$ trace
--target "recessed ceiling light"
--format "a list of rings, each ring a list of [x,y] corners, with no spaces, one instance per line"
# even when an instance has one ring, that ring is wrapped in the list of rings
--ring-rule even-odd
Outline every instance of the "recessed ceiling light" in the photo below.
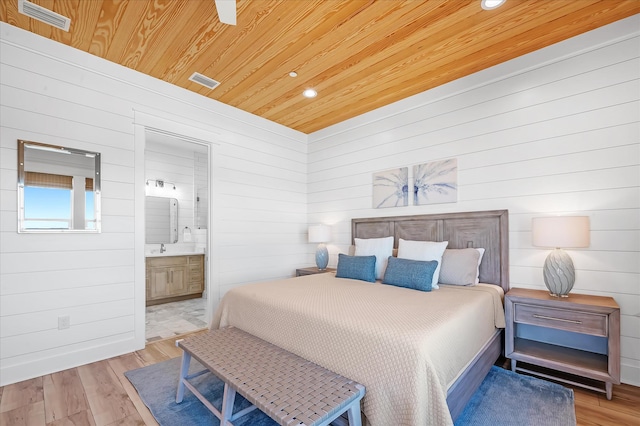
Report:
[[[303,96],[307,97],[308,98],[313,98],[317,96],[317,92],[313,89],[307,89],[303,92]]]
[[[491,10],[497,8],[503,4],[506,0],[482,0],[481,3],[481,7],[485,10]]]
[[[298,74],[296,73],[298,72],[292,71],[289,73],[290,78],[291,77],[297,77]]]

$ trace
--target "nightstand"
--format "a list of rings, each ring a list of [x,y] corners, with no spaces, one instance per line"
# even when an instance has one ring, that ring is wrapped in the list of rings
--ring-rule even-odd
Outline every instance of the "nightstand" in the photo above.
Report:
[[[300,268],[296,269],[296,277],[297,277],[316,274],[330,272],[334,272],[337,270],[333,268],[327,268],[321,271],[316,267],[306,267],[304,268]]]
[[[607,399],[612,398],[612,384],[620,384],[620,309],[613,298],[570,293],[568,298],[551,297],[547,291],[514,288],[505,295],[506,328],[505,339],[505,356],[511,359],[512,370],[525,372],[606,393]],[[522,362],[575,376],[576,380],[570,378],[542,373],[517,363]],[[585,383],[581,383],[580,377],[606,383],[604,389]]]

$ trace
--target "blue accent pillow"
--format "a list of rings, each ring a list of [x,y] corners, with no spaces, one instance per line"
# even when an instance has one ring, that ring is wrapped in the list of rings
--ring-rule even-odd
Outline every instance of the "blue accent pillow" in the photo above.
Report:
[[[345,278],[361,280],[369,282],[376,282],[376,271],[375,267],[376,259],[376,255],[366,256],[350,256],[343,254],[339,254],[336,275],[337,278]]]
[[[419,261],[393,257],[389,257],[387,266],[382,283],[423,291],[431,291],[433,275],[439,263],[435,260],[429,261]]]

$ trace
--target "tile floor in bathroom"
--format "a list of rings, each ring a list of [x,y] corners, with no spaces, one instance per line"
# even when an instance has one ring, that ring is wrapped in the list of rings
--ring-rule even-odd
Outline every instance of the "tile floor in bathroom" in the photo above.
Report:
[[[201,298],[193,299],[150,306],[146,308],[146,342],[148,343],[208,327],[207,326],[205,308],[206,299]]]

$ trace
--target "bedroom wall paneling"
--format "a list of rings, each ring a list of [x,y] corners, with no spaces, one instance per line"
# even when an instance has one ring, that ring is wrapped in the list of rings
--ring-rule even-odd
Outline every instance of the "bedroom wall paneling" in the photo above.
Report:
[[[306,258],[306,135],[292,130],[9,25],[0,22],[0,386],[140,349],[144,343],[144,127],[136,124],[135,115],[141,110],[162,118],[158,121],[197,134],[217,134],[217,145],[212,167],[216,175],[211,178],[213,235],[210,265],[215,271],[212,301],[228,289],[243,283],[291,276]],[[17,234],[16,178],[17,138],[102,152],[103,218],[102,234],[74,235]],[[58,331],[58,316],[70,316],[71,328]]]
[[[622,382],[640,386],[640,151],[640,15],[629,18],[459,80],[309,135],[308,222],[333,224],[330,266],[335,266],[338,252],[347,252],[350,241],[350,222],[351,218],[504,209],[509,209],[510,236],[510,286],[543,289],[542,267],[548,252],[531,245],[531,219],[536,216],[577,214],[590,216],[592,244],[586,249],[570,250],[576,269],[575,292],[613,297],[621,308],[621,348]],[[409,165],[411,183],[412,165],[449,158],[458,158],[458,199],[456,203],[383,209],[371,209],[371,172]],[[313,251],[308,248],[308,263],[312,262]]]

